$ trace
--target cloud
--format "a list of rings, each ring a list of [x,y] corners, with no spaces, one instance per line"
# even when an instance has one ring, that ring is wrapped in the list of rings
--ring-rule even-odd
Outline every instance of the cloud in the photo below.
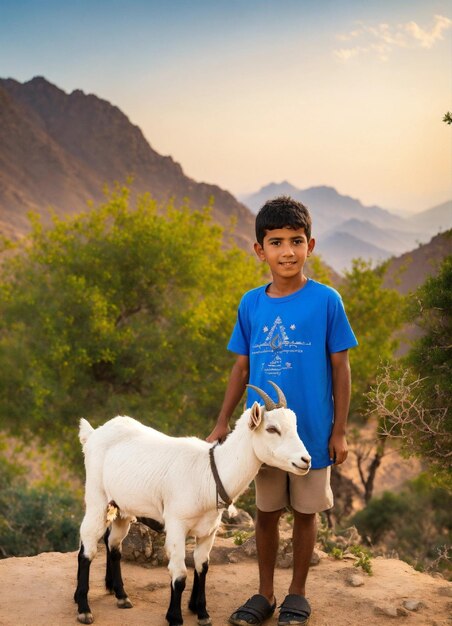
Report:
[[[381,23],[375,26],[367,25],[361,22],[357,23],[355,28],[349,32],[337,35],[337,39],[342,42],[349,42],[355,44],[348,47],[343,47],[334,50],[335,57],[342,62],[346,62],[354,57],[362,55],[375,55],[382,61],[388,61],[394,49],[399,48],[419,48],[431,49],[438,41],[443,39],[443,33],[452,27],[452,20],[446,16],[434,15],[434,25],[429,30],[423,28],[413,21],[393,26],[386,23]]]
[[[442,32],[452,27],[452,20],[446,17],[438,15],[435,15],[435,23],[433,27],[430,31],[427,31],[418,26],[415,22],[410,22],[405,25],[405,29],[414,39],[420,43],[421,47],[430,48],[439,40],[443,39]]]

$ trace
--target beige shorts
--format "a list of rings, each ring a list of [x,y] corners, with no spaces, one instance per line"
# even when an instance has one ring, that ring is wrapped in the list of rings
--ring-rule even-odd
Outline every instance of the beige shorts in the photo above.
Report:
[[[330,483],[331,467],[311,470],[305,475],[301,476],[286,472],[274,467],[263,465],[255,478],[256,494],[256,507],[263,512],[270,512],[280,510],[290,506],[299,513],[309,514],[324,511],[332,507],[334,502]]]

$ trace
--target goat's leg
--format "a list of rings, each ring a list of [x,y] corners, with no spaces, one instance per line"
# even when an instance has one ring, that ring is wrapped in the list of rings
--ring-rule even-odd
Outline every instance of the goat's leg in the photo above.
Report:
[[[108,528],[104,535],[104,542],[106,550],[106,567],[105,584],[106,590],[113,594],[113,575],[112,568],[111,555],[108,540],[110,533],[110,528]]]
[[[194,560],[195,566],[194,579],[192,591],[189,603],[189,608],[192,612],[197,614],[198,622],[201,626],[207,626],[211,624],[211,620],[206,607],[206,600],[205,587],[206,579],[209,563],[209,557],[216,533],[212,533],[211,535],[197,539],[194,554]]]
[[[185,588],[186,582],[187,571],[185,563],[185,528],[178,523],[174,522],[170,522],[166,524],[166,536],[165,547],[169,560],[168,567],[171,577],[171,597],[169,607],[166,616],[169,626],[181,626],[183,623],[181,608],[181,602],[182,594]]]
[[[117,606],[120,608],[132,608],[132,604],[125,591],[122,578],[120,565],[122,541],[128,533],[130,526],[130,518],[120,519],[116,518],[113,522],[110,531],[106,533],[104,539],[106,544],[107,554],[106,586],[109,591],[114,593],[117,600]]]
[[[81,544],[78,556],[77,586],[74,595],[74,600],[78,606],[78,613],[77,618],[80,623],[87,624],[93,623],[94,619],[88,603],[89,579],[90,565],[97,552],[97,542],[105,532],[106,523],[105,516],[105,510],[100,508],[92,509],[87,507],[87,511],[83,519],[80,529]]]
[[[89,579],[89,574],[91,562],[84,554],[84,547],[82,543],[78,555],[77,587],[73,597],[78,606],[78,613],[77,618],[80,623],[85,624],[91,624],[94,620],[91,610],[88,603]]]

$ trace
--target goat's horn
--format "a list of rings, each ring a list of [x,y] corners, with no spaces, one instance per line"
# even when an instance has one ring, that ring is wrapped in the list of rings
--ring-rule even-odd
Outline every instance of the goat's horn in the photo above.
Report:
[[[268,394],[259,388],[251,384],[247,384],[247,387],[254,389],[261,397],[264,400],[265,406],[266,411],[270,411],[276,408],[277,408],[275,403]]]
[[[278,395],[278,403],[276,407],[277,408],[287,408],[287,401],[284,394],[280,388],[272,381],[268,381],[275,389]]]

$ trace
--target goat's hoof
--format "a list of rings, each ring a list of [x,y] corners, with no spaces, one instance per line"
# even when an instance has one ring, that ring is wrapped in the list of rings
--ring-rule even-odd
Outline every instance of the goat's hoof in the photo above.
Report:
[[[208,618],[198,618],[197,622],[199,626],[210,626],[212,625],[212,621],[210,617],[206,617]]]
[[[133,604],[132,603],[128,597],[124,597],[126,598],[121,598],[117,600],[117,607],[123,609],[133,608]]]
[[[79,623],[86,624],[91,624],[94,622],[94,618],[92,614],[93,613],[88,612],[86,613],[80,613],[77,615],[77,619]]]

